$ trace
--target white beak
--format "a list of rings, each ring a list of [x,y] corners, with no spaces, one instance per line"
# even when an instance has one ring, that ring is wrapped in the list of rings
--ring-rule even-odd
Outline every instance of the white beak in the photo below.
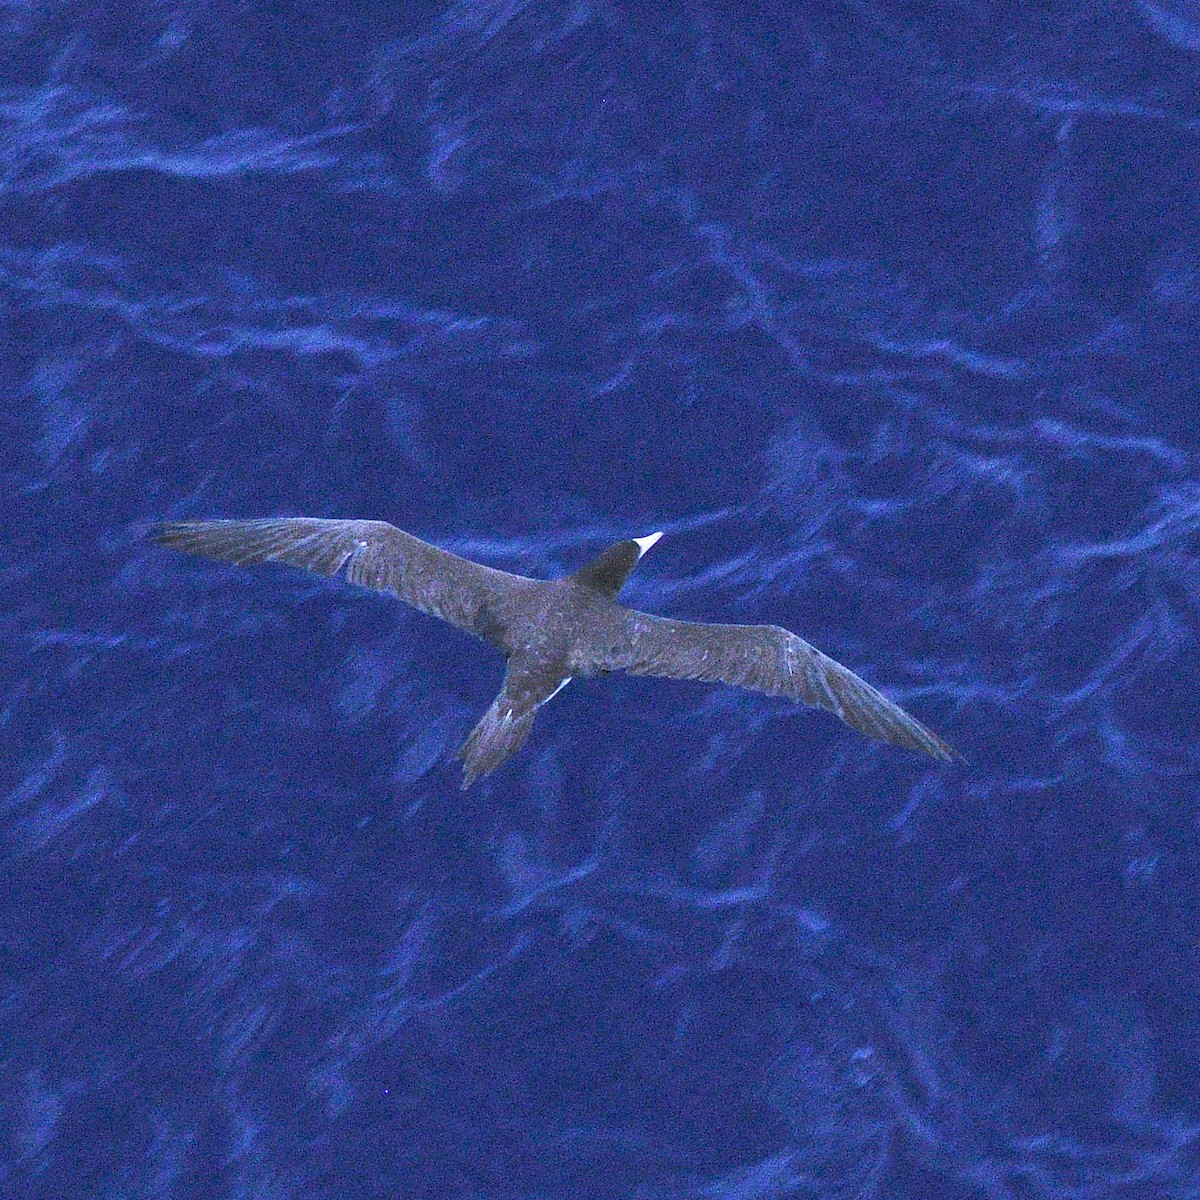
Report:
[[[659,531],[642,537],[631,539],[637,543],[639,549],[639,560],[663,535],[663,531]]]

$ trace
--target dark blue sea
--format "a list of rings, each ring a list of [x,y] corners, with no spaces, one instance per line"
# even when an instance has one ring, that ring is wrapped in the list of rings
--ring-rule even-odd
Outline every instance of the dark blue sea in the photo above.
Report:
[[[1198,0],[817,0],[811,3],[577,0],[268,4],[256,0],[0,1],[0,1198],[18,1200],[1165,1200],[1200,1197],[1200,11]],[[280,515],[381,519],[478,562],[545,579],[572,573],[614,540],[665,530],[621,595],[630,606],[679,618],[784,625],[861,674],[963,753],[954,765],[869,740],[823,712],[729,687],[615,675],[577,682],[543,709],[521,754],[464,793],[456,751],[501,684],[500,654],[390,597],[284,567],[245,569],[170,552],[145,540],[154,521]]]

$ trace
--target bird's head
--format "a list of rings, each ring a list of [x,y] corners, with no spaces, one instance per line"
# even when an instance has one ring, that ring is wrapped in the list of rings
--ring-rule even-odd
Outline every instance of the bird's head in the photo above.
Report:
[[[576,584],[601,593],[611,599],[615,599],[640,559],[662,536],[662,530],[648,535],[617,542],[569,578]]]

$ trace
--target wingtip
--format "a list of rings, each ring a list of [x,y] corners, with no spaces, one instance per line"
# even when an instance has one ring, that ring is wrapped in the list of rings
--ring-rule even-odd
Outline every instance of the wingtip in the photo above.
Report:
[[[144,530],[142,539],[172,548],[180,539],[191,533],[199,522],[169,521],[160,521],[154,523]]]
[[[937,738],[935,745],[930,751],[934,757],[942,761],[953,763],[965,763],[966,759],[960,752],[940,738]]]

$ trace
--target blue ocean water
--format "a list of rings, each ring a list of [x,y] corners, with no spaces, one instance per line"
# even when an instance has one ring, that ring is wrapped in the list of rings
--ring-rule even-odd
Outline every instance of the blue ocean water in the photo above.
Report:
[[[0,402],[5,551],[0,558],[0,1196],[19,1198],[451,1198],[1151,1200],[1200,1196],[1200,892],[1196,622],[1200,591],[1200,5],[1193,0],[641,4],[587,0],[281,6],[166,0],[112,4],[0,0]],[[141,540],[157,519],[281,514],[379,518],[487,563],[546,578],[575,569],[611,540],[665,529],[623,597],[659,614],[788,626],[858,671],[948,738],[967,760],[951,767],[866,740],[826,715],[728,688],[619,677],[575,683],[543,711],[521,756],[464,795],[454,753],[501,681],[499,655],[388,598],[282,569],[247,571],[168,553]]]

